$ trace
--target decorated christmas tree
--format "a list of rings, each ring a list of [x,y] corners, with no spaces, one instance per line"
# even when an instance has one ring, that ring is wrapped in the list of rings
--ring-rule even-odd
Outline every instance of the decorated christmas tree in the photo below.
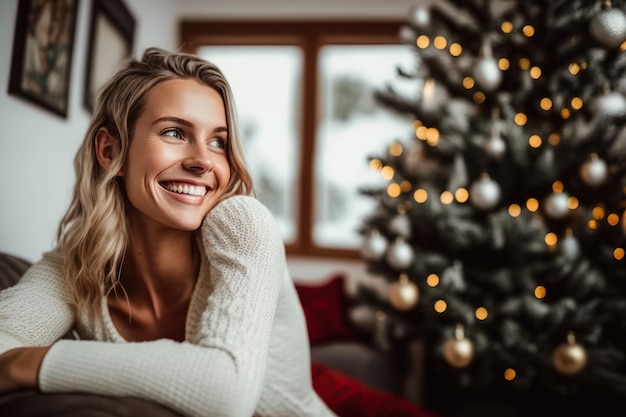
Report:
[[[530,403],[541,393],[542,400],[578,404],[576,400],[626,397],[626,1],[574,0],[454,0],[415,6],[399,37],[416,52],[417,70],[398,69],[398,78],[414,80],[415,91],[400,91],[390,83],[377,97],[389,110],[411,115],[414,121],[407,138],[391,138],[387,153],[370,157],[370,165],[389,181],[385,187],[362,190],[376,200],[377,209],[363,221],[361,251],[369,271],[385,280],[387,292],[364,285],[357,300],[377,313],[375,336],[381,347],[401,346],[412,340],[423,340],[426,347],[427,386],[439,387],[442,403],[465,393],[490,398],[519,394],[519,398]]]

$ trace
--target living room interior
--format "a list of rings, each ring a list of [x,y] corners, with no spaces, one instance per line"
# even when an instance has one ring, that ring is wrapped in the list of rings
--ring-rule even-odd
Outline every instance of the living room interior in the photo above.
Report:
[[[261,0],[63,0],[73,11],[63,97],[47,102],[15,80],[28,52],[24,45],[16,54],[17,37],[28,38],[25,0],[1,1],[0,79],[8,88],[0,99],[0,120],[5,130],[0,147],[0,182],[12,194],[0,206],[0,289],[15,283],[26,268],[54,246],[57,226],[71,196],[74,173],[72,160],[88,124],[96,90],[128,54],[136,56],[150,46],[196,53],[221,65],[233,86],[259,199],[273,211],[284,235],[288,265],[306,315],[313,362],[341,375],[320,381],[345,388],[344,415],[372,415],[474,417],[568,414],[586,416],[600,409],[605,416],[622,405],[626,386],[626,367],[619,315],[626,310],[626,290],[621,283],[626,232],[624,146],[626,135],[626,22],[626,1],[585,1],[567,6],[556,0],[552,8],[538,2],[511,19],[508,11],[524,7],[514,0],[433,2],[429,0]],[[549,34],[551,43],[567,35],[574,47],[557,50],[572,63],[550,59],[550,48],[533,39],[534,31]],[[457,43],[440,36],[420,37],[419,30],[457,32]],[[454,7],[463,2],[463,11],[484,19],[482,28]],[[515,107],[546,99],[525,113]],[[491,59],[504,51],[510,55],[508,64]],[[605,90],[583,87],[604,80]],[[580,72],[587,75],[580,83],[569,80]],[[415,187],[418,179],[435,187]],[[511,82],[513,70],[524,75]],[[496,311],[506,318],[495,324]],[[554,73],[551,84],[539,84]],[[432,64],[429,77],[421,71]]]

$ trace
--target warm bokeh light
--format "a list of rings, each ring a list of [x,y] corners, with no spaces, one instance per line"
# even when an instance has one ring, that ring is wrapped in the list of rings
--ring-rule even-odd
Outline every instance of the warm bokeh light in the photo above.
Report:
[[[597,220],[591,219],[587,222],[588,229],[594,230],[598,228]]]
[[[401,144],[399,143],[395,143],[391,145],[389,149],[389,152],[392,156],[396,157],[400,156],[403,152],[403,148]]]
[[[583,106],[583,102],[582,98],[578,97],[575,97],[571,99],[570,103],[571,107],[575,110],[580,110]]]
[[[410,191],[412,188],[412,183],[408,180],[404,180],[400,183],[400,187],[401,191],[405,193]]]
[[[434,304],[434,308],[436,312],[441,313],[445,312],[447,308],[447,303],[443,300],[437,300]]]
[[[455,191],[455,197],[458,203],[464,203],[468,201],[469,197],[469,193],[467,189],[463,188],[460,188]]]
[[[498,60],[498,68],[503,71],[505,71],[509,69],[510,67],[510,61],[506,58],[503,57]]]
[[[420,48],[423,49],[427,48],[430,44],[430,39],[428,36],[424,35],[420,35],[417,39],[416,41],[416,45]]]
[[[447,42],[446,38],[440,35],[434,38],[433,43],[436,49],[442,50],[446,48],[447,46]]]
[[[535,66],[531,68],[529,73],[531,77],[532,78],[536,80],[540,78],[542,74],[542,71],[540,67],[536,66]]]
[[[450,46],[449,51],[451,55],[457,57],[461,55],[463,50],[462,46],[458,43],[452,43]]]
[[[452,193],[452,192],[446,190],[441,193],[440,198],[441,203],[445,205],[452,203],[454,201],[454,197]]]
[[[534,134],[532,135],[531,135],[528,142],[531,147],[537,149],[535,148],[539,148],[542,144],[543,141],[539,135]]]
[[[474,92],[473,99],[476,104],[481,104],[485,101],[486,97],[484,93],[480,91]]]
[[[563,108],[560,113],[561,117],[564,119],[568,119],[571,115],[571,113],[569,109],[567,108]]]
[[[534,36],[535,32],[535,30],[533,26],[528,24],[523,27],[522,31],[526,37],[530,37]]]
[[[547,245],[551,247],[556,245],[558,241],[557,235],[553,232],[550,232],[545,235],[544,240]]]
[[[513,29],[513,26],[511,22],[510,21],[506,21],[501,24],[501,29],[503,33],[511,33]]]
[[[488,316],[488,312],[486,308],[484,307],[478,307],[475,311],[475,317],[479,320],[485,320]]]
[[[508,381],[513,381],[516,377],[516,372],[513,368],[509,368],[505,370],[504,374],[504,378]]]
[[[427,285],[431,287],[435,287],[439,284],[440,280],[439,276],[436,274],[432,273],[427,276],[426,281]]]
[[[539,207],[539,203],[537,199],[533,198],[529,198],[526,202],[526,206],[528,210],[532,212],[536,212],[537,211]]]
[[[392,183],[388,185],[387,189],[387,193],[390,197],[394,198],[398,197],[401,193],[401,188],[399,184],[395,183]]]
[[[564,190],[564,186],[563,182],[557,180],[552,183],[552,188],[553,192],[561,192]]]
[[[545,97],[541,99],[540,103],[540,107],[545,111],[547,111],[551,109],[552,107],[552,101],[550,98],[546,97]]]
[[[541,285],[539,285],[535,288],[534,292],[534,296],[539,299],[542,299],[546,297],[547,291],[545,287]]]
[[[571,210],[574,210],[578,208],[579,206],[579,201],[576,197],[572,196],[570,196],[567,201],[568,208]]]
[[[426,190],[422,189],[418,189],[414,192],[413,196],[414,200],[418,203],[424,203],[428,198],[428,194]]]
[[[518,217],[521,213],[521,209],[520,205],[516,204],[511,204],[508,208],[508,212],[511,217]]]
[[[624,249],[620,247],[621,248],[617,248],[613,251],[613,255],[616,260],[622,260],[624,257],[625,253]]]
[[[475,82],[473,78],[468,76],[464,78],[462,83],[464,87],[464,88],[469,89],[473,88],[475,84]]]
[[[515,123],[519,126],[523,126],[528,122],[526,114],[520,112],[516,114],[514,118]]]
[[[568,68],[569,72],[573,75],[577,75],[580,71],[580,69],[581,69],[579,65],[575,63],[571,63]]]
[[[394,177],[395,171],[393,167],[389,166],[384,166],[381,171],[381,173],[382,177],[386,180],[390,180]]]
[[[428,129],[427,127],[422,125],[423,126],[419,126],[416,130],[416,136],[417,138],[422,140],[426,140],[428,131]]]
[[[620,220],[619,215],[615,214],[616,213],[612,213],[607,216],[607,223],[612,226],[616,226],[618,225]]]
[[[551,133],[548,139],[548,140],[551,145],[555,146],[559,144],[561,139],[561,138],[560,134],[556,133]]]
[[[378,159],[372,159],[369,164],[371,169],[375,171],[379,171],[382,169],[383,165],[382,161],[381,161]]]
[[[600,206],[595,206],[592,210],[592,217],[598,220],[602,219],[605,215],[605,211],[604,207]]]
[[[520,58],[519,63],[518,61],[519,67],[520,69],[524,70],[528,70],[530,67],[530,60],[526,58]]]
[[[432,127],[427,129],[426,134],[426,142],[435,147],[438,142],[440,135],[440,131],[436,128]]]

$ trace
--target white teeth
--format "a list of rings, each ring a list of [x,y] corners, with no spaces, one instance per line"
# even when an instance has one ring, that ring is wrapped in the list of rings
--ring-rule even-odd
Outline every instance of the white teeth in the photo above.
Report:
[[[202,186],[197,186],[186,184],[167,183],[163,185],[168,191],[175,192],[180,194],[184,194],[198,196],[202,196],[206,195],[207,191],[206,187]]]

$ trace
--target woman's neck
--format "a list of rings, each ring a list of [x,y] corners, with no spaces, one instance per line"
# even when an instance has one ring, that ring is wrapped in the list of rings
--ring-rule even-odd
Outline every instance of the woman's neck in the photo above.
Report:
[[[200,266],[200,256],[196,246],[195,236],[193,232],[177,232],[150,236],[143,234],[136,236],[132,236],[124,260],[121,273],[121,283],[132,307],[152,309],[156,317],[166,314],[173,308],[179,307],[181,303],[187,305],[194,288]]]

